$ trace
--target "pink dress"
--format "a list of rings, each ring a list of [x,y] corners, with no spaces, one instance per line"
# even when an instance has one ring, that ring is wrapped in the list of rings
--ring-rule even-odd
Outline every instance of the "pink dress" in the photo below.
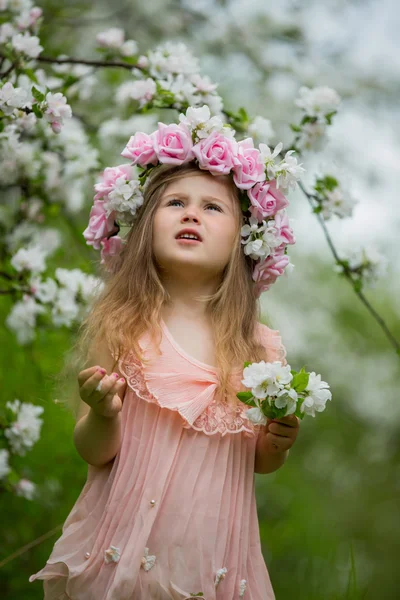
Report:
[[[252,424],[245,416],[246,406],[238,400],[235,409],[216,401],[217,369],[188,355],[175,341],[163,320],[161,354],[157,354],[148,333],[141,337],[140,344],[151,363],[144,366],[131,352],[129,358],[118,364],[128,383],[123,404],[123,436],[120,450],[113,461],[102,467],[88,466],[87,481],[64,524],[61,537],[57,540],[46,565],[28,580],[44,579],[44,600],[182,600],[195,597],[201,591],[203,600],[271,600],[275,598],[261,549],[254,483],[255,447],[260,426]],[[285,360],[285,351],[278,332],[258,323],[260,338],[268,350],[268,360]],[[241,370],[231,373],[237,390],[243,390]]]

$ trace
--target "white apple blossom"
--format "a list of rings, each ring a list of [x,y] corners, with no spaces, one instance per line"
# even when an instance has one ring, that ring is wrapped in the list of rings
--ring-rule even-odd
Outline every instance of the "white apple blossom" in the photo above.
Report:
[[[6,82],[0,90],[0,108],[6,116],[13,114],[15,108],[23,108],[31,105],[32,96],[24,88],[20,87],[14,87],[11,82]]]
[[[119,28],[113,27],[109,29],[99,33],[96,36],[96,41],[99,46],[107,48],[118,49],[123,45],[125,39],[125,35],[123,30]]]
[[[301,125],[301,132],[298,133],[296,139],[296,147],[302,151],[312,151],[316,152],[322,149],[327,142],[327,124],[324,122],[317,121],[313,122],[308,122]]]
[[[326,190],[325,194],[326,196],[322,202],[322,209],[321,214],[325,220],[331,219],[332,215],[336,215],[341,218],[352,216],[354,207],[359,201],[348,193],[344,194],[341,186],[337,186],[332,190]]]
[[[72,181],[68,188],[64,190],[64,200],[67,212],[71,214],[78,213],[82,210],[86,200],[86,193],[87,187],[85,181],[77,178],[77,179]]]
[[[352,276],[355,280],[360,279],[367,287],[374,288],[378,279],[387,275],[389,263],[387,257],[382,254],[371,244],[369,246],[350,250],[348,257],[343,253],[338,253],[341,260],[347,260],[349,264],[349,268],[353,271]],[[333,267],[336,272],[343,272],[343,266],[337,264]]]
[[[296,411],[297,405],[298,395],[295,389],[291,388],[284,388],[277,393],[274,403],[277,408],[287,408],[286,415],[292,414]]]
[[[139,181],[137,180],[126,181],[125,176],[122,176],[117,179],[113,188],[108,195],[108,200],[104,202],[104,206],[107,217],[113,212],[116,211],[116,217],[126,224],[132,224],[133,219],[136,215],[137,209],[143,204],[144,198]]]
[[[47,254],[42,248],[36,245],[32,245],[24,248],[20,248],[11,260],[11,265],[19,272],[26,270],[30,271],[33,273],[40,273],[46,269],[46,265],[45,261]]]
[[[40,40],[37,36],[32,36],[27,32],[26,32],[22,34],[17,34],[12,37],[11,42],[14,48],[18,51],[26,55],[31,58],[37,58],[44,48],[39,44]]]
[[[275,220],[271,219],[267,222],[263,220],[260,225],[256,218],[251,216],[249,219],[250,224],[243,225],[241,229],[241,234],[243,238],[241,242],[244,246],[244,250],[245,254],[256,260],[260,258],[263,259],[271,255],[275,248],[279,247],[282,243],[282,239],[275,225]]]
[[[21,478],[14,487],[14,490],[17,496],[21,496],[29,500],[33,500],[37,493],[37,488],[36,484],[29,480],[24,478]]]
[[[52,302],[55,298],[57,294],[58,287],[54,279],[48,278],[42,281],[39,277],[30,277],[29,284],[30,290],[34,297],[38,299],[41,303],[47,303]]]
[[[194,99],[196,104],[200,102],[201,103],[206,103],[209,107],[212,113],[212,114],[222,116],[222,112],[224,107],[223,98],[217,94],[202,94],[198,99],[198,95]]]
[[[15,333],[18,343],[24,345],[30,342],[35,338],[36,332],[35,333],[36,319],[37,315],[45,313],[46,309],[42,305],[37,303],[30,295],[24,295],[23,300],[16,302],[8,315],[5,322],[7,327]]]
[[[326,401],[332,399],[332,395],[329,389],[329,385],[325,381],[321,381],[321,375],[316,375],[315,371],[309,374],[309,381],[305,390],[308,392],[301,406],[301,412],[304,412],[309,415],[315,417],[315,411],[322,412],[325,408]]]
[[[16,419],[9,427],[5,428],[4,433],[11,447],[13,453],[24,456],[27,450],[30,450],[34,444],[40,438],[40,431],[43,421],[39,416],[44,411],[43,407],[15,400],[14,403],[7,402],[6,407],[11,408],[16,415]]]
[[[196,139],[199,140],[207,137],[213,132],[218,132],[228,137],[234,137],[235,132],[233,128],[225,124],[219,116],[215,116],[211,117],[210,108],[206,105],[196,107],[189,107],[186,112],[186,114],[181,113],[179,116],[180,123],[188,127],[192,133],[195,133]]]
[[[190,76],[191,83],[195,86],[197,92],[204,94],[212,94],[217,89],[218,85],[212,82],[208,76],[202,76],[196,73]]]
[[[181,113],[179,116],[179,121],[188,127],[192,131],[197,129],[201,125],[203,125],[210,120],[211,116],[210,110],[207,104],[199,107],[189,107],[186,112],[186,114]]]
[[[41,156],[42,162],[42,170],[44,177],[44,186],[47,191],[51,192],[55,190],[62,185],[62,165],[60,156],[56,152],[50,151],[44,151]],[[54,194],[50,194],[50,200],[55,198]]]
[[[17,34],[17,30],[15,29],[11,23],[7,22],[0,25],[0,44],[3,44],[8,42],[13,36]]]
[[[98,131],[98,136],[102,144],[112,143],[115,141],[111,138],[126,140],[126,131],[139,131],[151,134],[157,126],[157,122],[153,114],[144,114],[142,115],[135,115],[127,120],[123,120],[116,117],[102,122]]]
[[[91,297],[102,285],[102,281],[98,278],[92,275],[83,272],[77,268],[69,270],[61,268],[56,268],[55,275],[58,282],[71,294],[73,298],[79,293],[81,293],[85,301],[89,301]],[[67,299],[65,295],[63,299]]]
[[[247,410],[246,411],[246,415],[249,420],[253,423],[259,425],[266,425],[267,421],[267,418],[262,411],[259,405],[257,407],[253,407]],[[255,397],[254,401],[257,403],[257,399]],[[258,400],[258,404],[260,404],[259,402]]]
[[[168,74],[196,74],[199,70],[199,63],[198,58],[194,57],[186,45],[181,42],[173,42],[169,41],[148,52],[148,68],[150,73],[153,77],[158,78]]]
[[[67,99],[62,93],[58,92],[54,94],[51,92],[46,93],[46,99],[47,107],[44,113],[44,116],[47,121],[51,123],[53,130],[54,130],[53,124],[56,123],[56,129],[55,133],[59,133],[59,126],[61,127],[65,118],[70,119],[72,116],[72,112],[71,108],[67,103]]]
[[[69,327],[78,319],[80,313],[80,309],[79,305],[76,301],[75,296],[69,289],[61,288],[58,291],[57,296],[53,303],[51,314],[53,324],[58,327],[64,326]]]
[[[175,105],[178,107],[180,103],[186,102],[192,105],[198,103],[199,98],[196,94],[196,90],[194,86],[184,74],[173,75],[171,74],[167,74],[164,79],[159,79],[159,83],[164,90],[167,90],[174,94],[175,98]],[[205,101],[201,98],[201,104]]]
[[[252,363],[244,368],[243,373],[243,380],[241,381],[246,387],[251,388],[255,387],[261,384],[268,378],[270,371],[269,365],[265,361],[261,361],[257,363]]]
[[[11,469],[9,465],[9,451],[6,449],[0,449],[0,480],[5,478],[7,476]]]
[[[295,104],[299,107],[304,110],[307,115],[320,118],[327,114],[336,110],[341,101],[339,94],[332,88],[325,86],[316,87],[311,89],[303,85],[299,90],[299,97],[295,100]]]
[[[266,144],[269,144],[271,139],[275,136],[275,133],[270,120],[265,118],[261,116],[256,116],[252,121],[248,127],[249,134],[258,140],[264,140]]]
[[[138,45],[136,41],[134,40],[128,40],[124,42],[120,48],[120,52],[122,56],[130,57],[138,54]]]
[[[129,94],[129,97],[135,100],[139,101],[140,108],[146,104],[146,103],[150,102],[155,95],[157,90],[155,81],[151,78],[147,78],[146,80],[138,80],[131,83]]]
[[[36,22],[42,15],[42,9],[38,7],[34,7],[29,9],[23,9],[21,13],[17,16],[16,23],[18,28],[23,30],[33,26]]]
[[[31,132],[37,124],[37,116],[33,113],[26,114],[25,112],[18,110],[14,110],[14,114],[16,118],[15,124],[20,131],[25,132]]]
[[[275,177],[276,166],[275,163],[275,159],[281,151],[283,146],[282,142],[277,144],[272,152],[268,145],[264,143],[259,143],[260,159],[266,167],[269,178],[272,179]]]
[[[284,194],[288,193],[290,188],[296,189],[297,183],[301,178],[305,170],[302,166],[297,163],[297,159],[291,155],[295,150],[291,150],[286,153],[284,158],[279,165],[277,165],[274,172],[274,176],[277,182],[277,186]]]

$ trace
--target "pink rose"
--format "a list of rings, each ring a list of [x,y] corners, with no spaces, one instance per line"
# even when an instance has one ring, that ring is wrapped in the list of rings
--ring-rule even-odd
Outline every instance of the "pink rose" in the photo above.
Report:
[[[101,241],[101,264],[105,263],[107,257],[111,256],[115,256],[120,254],[124,244],[123,239],[116,235],[109,238],[110,239],[105,239]]]
[[[158,161],[156,154],[154,150],[153,140],[151,136],[145,133],[138,132],[133,136],[131,136],[125,148],[121,154],[121,156],[132,160],[133,165],[137,165],[144,166],[148,164],[156,165]]]
[[[295,238],[294,233],[292,229],[289,224],[289,220],[288,216],[286,212],[280,212],[275,215],[274,219],[276,228],[279,234],[283,240],[283,245],[291,244],[295,244]]]
[[[276,186],[276,180],[272,180],[256,184],[248,190],[248,196],[251,202],[250,209],[251,215],[257,219],[260,222],[267,217],[274,215],[280,210],[289,205],[288,201],[281,191]]]
[[[91,208],[88,227],[84,230],[83,235],[88,245],[92,245],[96,250],[100,249],[100,241],[115,230],[114,221],[114,214],[112,213],[107,217],[102,201],[97,201]]]
[[[207,170],[216,175],[229,174],[234,165],[234,160],[237,153],[237,142],[232,138],[227,137],[217,132],[213,132],[208,137],[203,139],[193,147],[193,152],[199,164],[200,169]]]
[[[265,166],[263,163],[260,151],[254,147],[252,138],[246,138],[245,140],[238,142],[238,150],[237,155],[235,158],[234,175],[233,179],[237,187],[241,189],[249,189],[255,184],[259,182],[265,181],[266,177],[265,172]]]
[[[110,167],[106,168],[102,174],[102,178],[100,182],[96,183],[94,187],[97,193],[94,198],[95,201],[99,200],[105,197],[113,190],[118,179],[123,176],[127,180],[132,179],[132,166],[127,164],[123,164],[115,167]]]
[[[282,275],[286,267],[289,263],[289,257],[284,254],[284,249],[282,249],[273,255],[266,258],[265,260],[257,262],[254,268],[252,277],[255,283],[256,296],[260,297],[261,293],[269,289],[270,286],[276,281],[278,277]]]
[[[173,124],[167,125],[158,122],[158,131],[154,132],[152,136],[155,152],[158,158],[159,162],[166,164],[180,165],[193,159],[193,151],[192,153],[193,144],[190,131],[186,126]]]

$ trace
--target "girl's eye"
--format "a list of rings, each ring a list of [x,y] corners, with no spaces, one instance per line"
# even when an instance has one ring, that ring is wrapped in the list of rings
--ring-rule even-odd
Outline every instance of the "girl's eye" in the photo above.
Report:
[[[168,206],[171,205],[176,204],[174,203],[179,203],[183,204],[182,200],[174,199],[169,202],[168,201]],[[218,212],[219,211],[222,212],[219,206],[215,204],[209,204],[208,203],[207,208],[210,207],[216,208]]]

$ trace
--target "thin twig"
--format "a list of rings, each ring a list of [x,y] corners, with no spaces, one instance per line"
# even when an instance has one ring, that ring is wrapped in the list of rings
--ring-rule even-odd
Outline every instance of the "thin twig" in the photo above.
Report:
[[[73,57],[65,58],[56,58],[43,56],[39,56],[36,60],[40,62],[48,63],[65,64],[80,64],[98,67],[112,68],[116,67],[123,68],[131,70],[134,68],[142,70],[138,65],[125,62],[121,61],[102,61],[82,59],[72,58]]]
[[[344,269],[343,273],[351,284],[355,292],[373,317],[379,324],[394,347],[396,352],[400,354],[400,345],[399,343],[390,331],[385,322],[376,310],[372,306],[361,291],[356,289],[350,273],[347,269]],[[324,220],[319,213],[314,213],[317,217],[333,255],[337,262],[341,263],[341,260],[337,252],[327,228]],[[302,183],[298,182],[300,188],[309,201],[311,207],[314,208],[312,201],[313,195],[307,192]]]
[[[39,544],[47,539],[53,535],[63,527],[62,523],[50,531],[44,534],[38,538],[23,546],[7,557],[0,562],[0,568],[2,567],[10,561],[31,549],[33,547]]]

